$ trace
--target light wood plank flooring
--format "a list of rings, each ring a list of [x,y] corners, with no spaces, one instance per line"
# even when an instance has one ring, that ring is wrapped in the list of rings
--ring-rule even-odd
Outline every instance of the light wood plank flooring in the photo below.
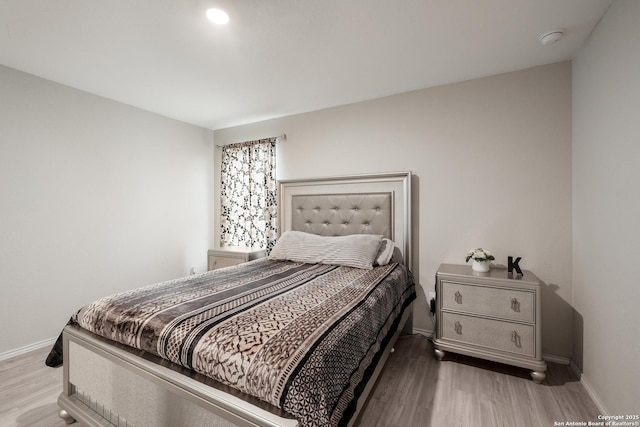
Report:
[[[547,378],[541,386],[530,380],[528,371],[448,353],[444,361],[439,362],[434,358],[431,343],[421,335],[401,336],[358,423],[357,427],[451,427],[484,426],[488,427],[517,426],[553,426],[555,421],[597,421],[598,410],[578,380],[574,378],[567,366],[550,364]],[[43,361],[49,349],[41,349],[19,357],[0,362],[0,426],[35,426],[62,427],[66,425],[57,415],[56,399],[61,390],[62,369],[45,368]]]
[[[30,353],[0,362],[0,426],[4,427],[15,426],[67,426],[58,416],[57,397],[62,390],[62,368],[55,369],[44,366],[44,361],[50,349],[46,348],[30,352]]]
[[[569,367],[553,363],[549,364],[547,378],[543,384],[535,384],[530,378],[528,370],[449,353],[441,363],[434,358],[432,342],[418,335],[400,337],[391,356],[359,421],[358,427],[404,427],[409,426],[432,427],[505,427],[510,426],[545,427],[554,426],[554,421],[596,421],[599,411]]]

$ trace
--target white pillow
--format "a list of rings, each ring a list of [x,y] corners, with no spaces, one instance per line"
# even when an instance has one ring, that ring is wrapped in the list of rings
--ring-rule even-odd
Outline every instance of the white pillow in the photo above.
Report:
[[[372,269],[382,240],[381,235],[356,234],[344,236],[321,236],[299,231],[287,231],[280,236],[269,256],[272,260],[288,260],[297,262],[326,264],[346,266],[368,269]]]
[[[374,265],[382,266],[387,265],[390,261],[394,253],[394,246],[395,248],[394,242],[389,239],[385,238],[381,241]]]

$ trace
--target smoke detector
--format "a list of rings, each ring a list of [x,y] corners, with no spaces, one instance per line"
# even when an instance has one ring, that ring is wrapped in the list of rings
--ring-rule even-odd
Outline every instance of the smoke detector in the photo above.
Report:
[[[556,42],[563,37],[564,33],[564,29],[558,29],[544,33],[539,36],[540,43],[544,46],[552,44]]]

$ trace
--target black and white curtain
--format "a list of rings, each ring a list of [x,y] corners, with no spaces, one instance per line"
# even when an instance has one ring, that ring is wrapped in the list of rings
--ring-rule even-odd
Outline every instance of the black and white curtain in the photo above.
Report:
[[[268,254],[275,243],[277,235],[277,196],[276,173],[276,138],[269,138],[260,140],[222,146],[221,186],[221,246],[261,247],[267,249]]]

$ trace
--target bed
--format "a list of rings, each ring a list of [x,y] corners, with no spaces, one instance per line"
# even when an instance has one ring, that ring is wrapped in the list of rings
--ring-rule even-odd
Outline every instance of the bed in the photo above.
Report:
[[[411,276],[411,173],[405,172],[370,175],[281,181],[279,187],[280,238],[269,259],[262,259],[236,266],[145,287],[102,299],[83,308],[62,333],[63,390],[58,400],[60,415],[68,424],[77,421],[90,426],[165,426],[186,425],[235,426],[274,426],[353,425],[402,329],[409,329],[415,289]],[[391,243],[392,260],[380,266],[359,266],[360,259],[334,262],[337,241],[365,241],[368,249],[378,239]],[[300,239],[330,243],[320,263],[308,262],[304,256],[318,257],[317,250],[310,254],[296,246]],[[187,312],[173,313],[180,306],[188,307]],[[116,317],[120,323],[108,323]],[[252,363],[258,359],[269,363]],[[132,312],[138,317],[125,317]]]

